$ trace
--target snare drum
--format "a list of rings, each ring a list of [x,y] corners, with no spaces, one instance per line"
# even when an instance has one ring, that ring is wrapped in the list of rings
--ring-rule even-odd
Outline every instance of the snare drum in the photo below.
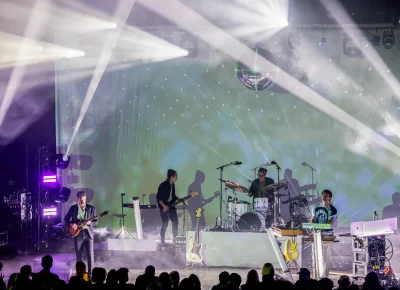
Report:
[[[255,198],[254,201],[254,211],[265,213],[268,211],[268,198]]]
[[[235,203],[233,202],[228,202],[229,217],[235,217],[237,221],[239,220],[242,215],[250,210],[250,204],[247,202],[241,201],[237,201],[236,204],[236,209],[235,207]]]

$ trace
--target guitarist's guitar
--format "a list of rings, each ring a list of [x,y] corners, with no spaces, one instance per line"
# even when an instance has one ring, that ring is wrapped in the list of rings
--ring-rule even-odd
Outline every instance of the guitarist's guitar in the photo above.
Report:
[[[190,198],[195,196],[198,195],[198,192],[191,192],[190,194],[183,198],[175,200],[176,201],[167,202],[166,205],[167,205],[169,209],[166,212],[163,208],[162,213],[167,216],[169,216],[170,215],[172,211],[176,210],[175,207],[177,205],[185,201]]]
[[[106,216],[108,213],[108,211],[105,211],[91,218],[84,220],[78,221],[77,223],[73,224],[69,224],[68,229],[68,233],[71,237],[75,237],[79,235],[79,233],[83,230],[85,225],[90,221]],[[74,229],[73,225],[76,225],[76,228]]]
[[[290,239],[285,242],[284,256],[288,262],[297,260],[299,255],[297,250],[297,246],[296,242],[292,242],[292,240]]]
[[[186,255],[188,261],[192,262],[193,263],[200,263],[203,261],[202,254],[202,249],[203,245],[199,240],[199,221],[201,217],[201,213],[202,209],[198,208],[196,212],[196,228],[194,240],[192,236],[189,240],[189,248]]]

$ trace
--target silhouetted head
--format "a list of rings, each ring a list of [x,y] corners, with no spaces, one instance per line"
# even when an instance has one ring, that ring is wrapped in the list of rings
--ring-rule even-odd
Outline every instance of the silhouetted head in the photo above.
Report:
[[[200,280],[197,275],[193,274],[192,273],[189,277],[189,279],[193,282],[194,286],[194,289],[197,290],[201,290],[201,284]]]
[[[262,269],[262,280],[273,280],[275,275],[275,271],[274,266],[270,263],[265,263]]]
[[[158,280],[158,282],[160,282],[163,290],[170,289],[172,288],[172,280],[170,274],[166,273],[168,272],[163,272],[159,275]]]
[[[81,275],[86,272],[86,266],[84,262],[79,261],[77,262],[76,263],[76,274],[77,276]]]
[[[239,287],[240,287],[240,286],[242,282],[241,276],[237,273],[231,273],[229,277],[229,283],[233,283]]]
[[[95,267],[92,271],[92,282],[94,283],[103,284],[105,282],[107,274],[106,270],[103,268]]]
[[[290,169],[286,169],[284,173],[284,176],[287,178],[292,178],[293,171]]]
[[[175,285],[179,285],[180,280],[180,276],[179,272],[175,271],[171,271],[173,272],[170,272],[170,276],[172,280],[174,286]]]
[[[341,288],[348,288],[350,285],[350,280],[349,276],[345,275],[343,275],[339,278],[338,283]]]
[[[379,278],[376,272],[370,272],[366,275],[364,285],[365,285],[370,288],[375,287],[380,287]]]
[[[249,271],[247,275],[246,284],[250,285],[254,285],[260,282],[259,280],[259,276],[257,271],[254,269],[253,269]]]
[[[148,265],[145,269],[144,273],[147,275],[154,276],[155,276],[155,267],[152,265]]]
[[[400,193],[398,192],[396,192],[392,194],[392,201],[394,205],[400,205]]]
[[[184,278],[184,280],[183,278],[179,285],[179,289],[182,290],[194,290],[194,285],[193,281],[188,278]]]
[[[111,269],[108,273],[107,275],[106,282],[108,284],[114,285],[118,283],[118,274],[116,270],[115,269]]]
[[[44,255],[46,256],[43,256],[41,262],[41,266],[45,269],[50,270],[50,268],[51,268],[53,264],[53,260],[52,256],[48,255]]]
[[[204,172],[203,172],[199,170],[197,170],[195,174],[195,180],[201,183],[203,183],[205,180],[205,176]]]
[[[231,275],[226,271],[224,271],[220,273],[219,276],[219,280],[222,285],[227,285],[229,281],[229,276]]]
[[[23,278],[28,279],[29,279],[30,276],[32,276],[32,267],[29,265],[25,265],[20,268],[20,274]]]
[[[119,268],[117,272],[118,276],[118,280],[120,284],[124,284],[129,281],[129,270],[126,268]]]

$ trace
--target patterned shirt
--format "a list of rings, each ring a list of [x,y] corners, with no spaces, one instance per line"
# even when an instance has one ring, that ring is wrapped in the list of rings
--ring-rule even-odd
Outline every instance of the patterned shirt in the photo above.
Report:
[[[314,219],[314,223],[326,224],[330,222],[328,221],[331,220],[335,223],[337,215],[337,210],[333,205],[325,206],[321,204],[314,206],[313,214],[315,218]]]

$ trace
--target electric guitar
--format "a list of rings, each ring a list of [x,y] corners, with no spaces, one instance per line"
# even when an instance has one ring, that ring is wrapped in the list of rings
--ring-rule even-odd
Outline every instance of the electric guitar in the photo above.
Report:
[[[167,216],[169,216],[170,215],[172,211],[176,210],[175,207],[176,205],[185,201],[190,198],[195,196],[198,195],[198,192],[191,192],[189,195],[183,198],[168,202],[165,204],[168,206],[168,210],[167,211],[163,209],[162,208],[162,213]]]
[[[297,244],[290,239],[285,242],[284,256],[287,261],[293,261],[297,260],[299,255],[297,249]]]
[[[203,261],[202,254],[202,249],[203,245],[199,240],[199,221],[201,217],[201,213],[202,209],[198,208],[196,212],[196,225],[195,238],[191,237],[190,236],[189,243],[189,248],[186,255],[188,261],[192,262],[193,263],[200,263]]]
[[[69,223],[68,229],[68,233],[71,237],[75,237],[79,235],[79,233],[83,230],[85,225],[90,221],[106,216],[108,213],[108,211],[105,211],[91,218],[85,220],[79,221],[76,223],[70,224]],[[74,224],[77,226],[74,230],[73,226]]]

